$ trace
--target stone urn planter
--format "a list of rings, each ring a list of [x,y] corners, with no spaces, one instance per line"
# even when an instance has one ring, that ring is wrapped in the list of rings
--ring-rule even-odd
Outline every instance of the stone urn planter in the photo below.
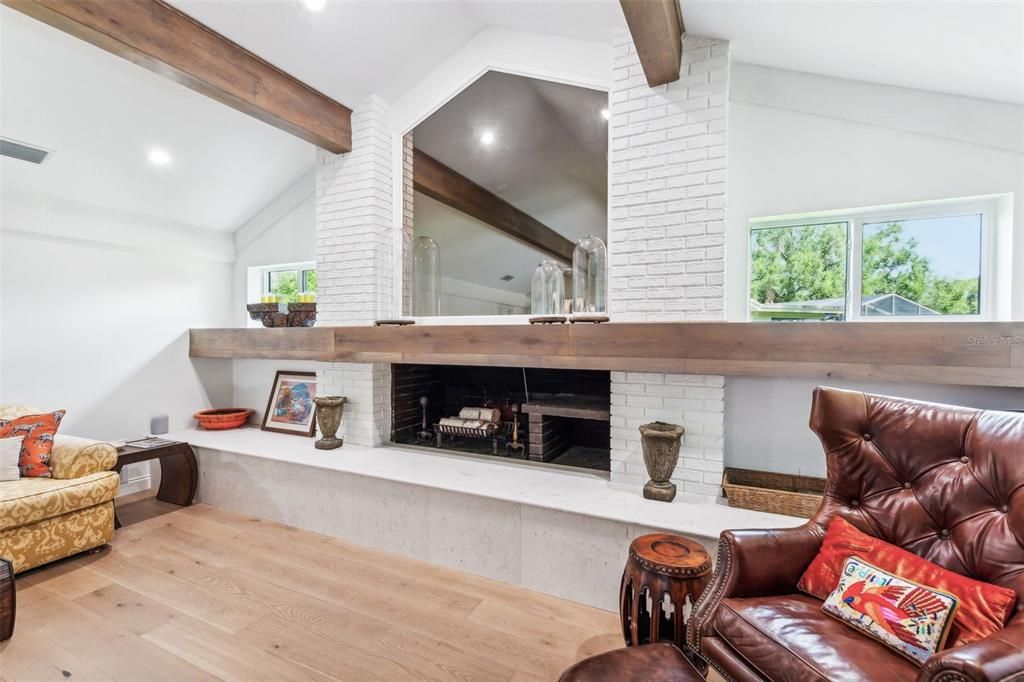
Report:
[[[338,396],[323,396],[314,398],[314,402],[317,406],[316,417],[322,437],[313,443],[317,449],[329,450],[338,448],[343,445],[343,439],[336,436],[341,424],[343,408],[346,401],[346,397]]]
[[[650,479],[643,487],[643,496],[648,499],[671,502],[677,494],[676,485],[669,481],[678,461],[681,442],[684,431],[683,427],[661,422],[653,422],[639,426],[641,438],[644,462]]]

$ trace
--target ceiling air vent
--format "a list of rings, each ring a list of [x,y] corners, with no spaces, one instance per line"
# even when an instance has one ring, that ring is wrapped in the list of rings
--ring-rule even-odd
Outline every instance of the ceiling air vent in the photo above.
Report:
[[[0,137],[0,155],[37,164],[41,164],[48,156],[50,152],[44,149],[19,142],[6,138]]]

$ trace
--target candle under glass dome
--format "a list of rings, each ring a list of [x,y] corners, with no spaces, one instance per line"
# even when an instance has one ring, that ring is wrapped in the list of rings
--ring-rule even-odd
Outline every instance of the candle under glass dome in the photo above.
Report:
[[[588,235],[577,242],[573,255],[573,273],[572,277],[573,289],[573,312],[583,314],[607,313],[607,246],[598,236]]]
[[[441,316],[441,257],[440,246],[430,237],[423,236],[416,238],[413,248],[413,314],[417,316]]]

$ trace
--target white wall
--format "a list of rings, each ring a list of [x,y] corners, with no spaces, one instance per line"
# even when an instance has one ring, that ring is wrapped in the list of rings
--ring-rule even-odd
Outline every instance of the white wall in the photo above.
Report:
[[[275,376],[278,370],[301,372],[316,372],[318,363],[311,361],[246,359],[235,359],[228,361],[220,361],[231,364],[233,390],[231,400],[231,406],[251,409],[255,411],[249,422],[259,424],[265,414]]]
[[[509,314],[530,314],[530,299],[525,295],[452,278],[442,277],[442,315],[499,315],[499,305],[515,307],[514,312]]]
[[[4,355],[4,317],[2,313],[4,308],[3,293],[4,254],[5,244],[4,233],[2,229],[2,220],[0,220],[0,405],[14,400],[6,400],[5,385],[5,378],[3,357]],[[0,206],[2,206],[4,197],[2,188],[0,188]]]
[[[730,321],[745,321],[748,223],[752,218],[1007,193],[1015,193],[1012,221],[1017,243],[1006,247],[1017,254],[1012,318],[1024,320],[1024,242],[1021,200],[1024,193],[1024,109],[1020,106],[740,64],[732,67],[730,94],[729,198],[727,214],[727,316]]]
[[[730,88],[729,200],[727,214],[727,314],[732,322],[746,319],[747,221],[759,217],[1013,192],[1016,200],[1004,212],[1016,233],[1016,243],[1001,250],[1001,257],[1015,249],[1018,256],[1013,289],[1018,298],[1002,310],[1004,317],[1024,319],[1021,297],[1024,287],[1021,203],[1024,196],[1024,109],[1012,105],[733,63]],[[866,382],[730,377],[726,379],[725,465],[823,476],[824,459],[820,445],[807,426],[812,389],[820,383],[871,392],[985,408],[1024,409],[1024,390]]]
[[[316,260],[316,244],[315,173],[312,169],[272,200],[234,233],[235,260],[232,273],[233,291],[232,326],[248,326],[249,318],[244,305],[259,294],[260,281],[250,281],[249,269],[263,266]],[[278,370],[297,371],[316,371],[317,363],[309,361],[237,359],[229,361],[232,385],[231,406],[254,409],[251,423],[258,424],[263,417],[275,375]]]
[[[13,194],[4,195],[1,224],[3,240],[0,315],[4,339],[2,351],[3,399],[69,411],[61,429],[67,433],[101,439],[123,439],[147,434],[151,415],[169,414],[172,429],[188,426],[193,412],[213,405],[222,406],[231,398],[231,367],[217,361],[188,359],[188,328],[224,326],[230,324],[231,235],[191,229],[73,203]]]
[[[0,365],[0,400],[69,409],[62,428],[68,433],[102,439],[122,439],[146,434],[152,414],[169,414],[172,430],[192,425],[191,414],[206,407],[240,406],[255,409],[254,423],[262,417],[276,370],[314,371],[317,363],[300,361],[222,360],[189,360],[187,332],[190,327],[246,326],[247,268],[315,258],[314,173],[308,172],[233,233],[217,233],[48,198],[5,192],[0,235]],[[137,483],[123,486],[126,490],[145,488],[146,463],[127,475]],[[43,319],[54,326],[41,335],[36,326]],[[38,312],[27,323],[19,312],[27,308]]]
[[[248,293],[252,288],[248,279],[248,270],[252,267],[309,261],[315,260],[315,174],[311,169],[272,200],[234,233],[235,260],[232,273],[233,293],[233,318],[231,326],[246,327],[249,319],[244,304],[257,301],[249,299]]]
[[[822,385],[933,402],[962,405],[983,409],[1024,410],[1024,389],[956,386],[868,381],[815,380],[791,378],[728,377],[726,381],[726,466],[817,476],[825,475],[825,459],[816,435],[808,427],[812,394],[815,386]]]

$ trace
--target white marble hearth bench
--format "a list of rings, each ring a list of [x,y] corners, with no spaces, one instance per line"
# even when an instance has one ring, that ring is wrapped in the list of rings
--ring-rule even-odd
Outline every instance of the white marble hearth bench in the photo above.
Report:
[[[800,525],[802,519],[731,508],[723,505],[689,500],[682,493],[673,504],[644,500],[638,490],[613,487],[604,474],[491,458],[388,446],[375,448],[348,444],[336,451],[315,450],[311,439],[247,429],[219,432],[183,430],[168,435],[192,444],[200,461],[199,501],[536,590],[616,612],[619,583],[630,540],[651,531],[670,531],[698,540],[714,557],[719,533],[726,528],[779,528]]]

